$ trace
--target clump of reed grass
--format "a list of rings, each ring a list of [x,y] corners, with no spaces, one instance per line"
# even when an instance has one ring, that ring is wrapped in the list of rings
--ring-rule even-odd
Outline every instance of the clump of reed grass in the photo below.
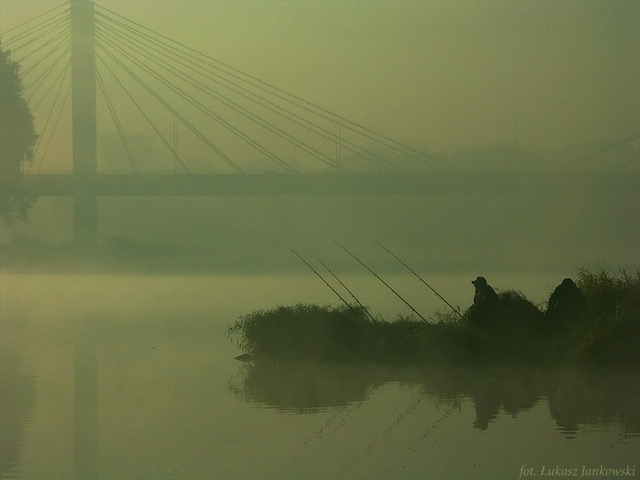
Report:
[[[438,310],[434,312],[430,318],[431,322],[440,325],[459,325],[463,319],[460,314],[449,309],[447,310]]]
[[[228,329],[228,333],[238,337],[238,345],[245,352],[258,357],[299,361],[355,361],[397,363],[535,363],[546,364],[566,361],[635,366],[640,366],[640,271],[633,276],[621,270],[617,275],[602,269],[596,272],[580,270],[577,284],[585,293],[587,304],[586,313],[582,310],[569,318],[558,319],[545,314],[521,292],[514,290],[498,291],[500,301],[486,326],[481,329],[470,324],[467,317],[461,318],[452,311],[435,312],[428,323],[411,316],[399,316],[393,321],[372,318],[363,307],[327,306],[300,304],[256,311],[241,317]]]
[[[578,275],[577,284],[584,293],[587,300],[587,313],[603,320],[628,316],[638,316],[640,312],[640,269],[634,274],[629,274],[623,269],[619,269],[617,274],[606,268],[600,267],[597,271],[593,272],[587,269],[581,269]]]
[[[297,304],[293,306],[280,306],[270,310],[258,310],[239,318],[228,330],[229,335],[239,334],[238,346],[246,352],[258,356],[292,359],[341,360],[355,357],[359,351],[370,322],[363,307],[329,306],[322,306],[315,304]]]
[[[270,310],[258,310],[239,318],[227,331],[229,335],[236,336],[238,345],[244,352],[260,357],[291,361],[330,361],[334,362],[349,361],[399,363],[434,362],[461,363],[469,354],[475,333],[461,322],[445,320],[446,316],[442,316],[443,321],[436,323],[427,323],[410,316],[399,316],[395,321],[373,320],[362,307],[342,307],[298,304],[291,306],[280,306]]]
[[[586,295],[586,317],[574,337],[578,336],[574,350],[579,351],[576,355],[597,363],[636,366],[640,367],[640,308],[640,269],[634,274],[627,273],[624,269],[620,269],[615,274],[612,270],[600,267],[596,272],[585,269],[579,271],[577,284]]]

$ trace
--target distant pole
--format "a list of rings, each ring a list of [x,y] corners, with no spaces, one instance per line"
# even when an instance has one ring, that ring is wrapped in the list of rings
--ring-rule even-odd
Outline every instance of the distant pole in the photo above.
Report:
[[[336,163],[339,167],[341,164],[342,159],[341,156],[341,140],[340,123],[337,123],[336,126]]]
[[[174,174],[178,174],[179,172],[178,151],[178,140],[177,127],[175,117],[173,120],[173,140],[174,146],[173,144],[174,168]]]
[[[95,178],[97,174],[97,134],[95,56],[94,3],[90,0],[70,0],[72,90],[72,134],[74,187],[73,206],[73,234],[75,243],[81,245],[94,245],[97,240],[98,212],[98,201],[95,189]]]

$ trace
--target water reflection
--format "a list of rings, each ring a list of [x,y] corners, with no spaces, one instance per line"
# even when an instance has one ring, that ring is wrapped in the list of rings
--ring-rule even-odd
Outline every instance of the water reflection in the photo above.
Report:
[[[583,452],[585,442],[566,440],[553,432],[554,425],[567,438],[591,425],[606,425],[611,434],[604,438],[588,434],[589,440],[611,460],[625,458],[637,443],[640,426],[638,400],[640,388],[636,373],[600,370],[513,368],[399,368],[381,365],[268,363],[263,361],[244,364],[233,360],[237,348],[224,336],[223,321],[213,325],[207,320],[135,322],[80,317],[63,325],[3,328],[1,340],[0,478],[40,479],[45,478],[93,479],[102,478],[422,478],[420,472],[466,469],[458,478],[470,478],[478,453],[487,445],[512,443],[516,456],[507,467],[511,476],[495,475],[491,462],[482,467],[483,478],[514,478],[525,460],[515,447],[524,441],[528,452],[548,443],[549,431],[566,452]],[[631,439],[610,449],[612,435],[618,435],[620,424]],[[522,432],[536,422],[542,424],[523,440]],[[532,410],[514,421],[504,417]],[[465,452],[460,443],[468,450],[466,464],[457,458]],[[543,453],[533,460],[550,461]],[[406,466],[415,470],[404,476]],[[23,336],[25,348],[18,347]]]
[[[34,377],[25,364],[20,348],[15,345],[7,345],[3,341],[0,347],[0,478],[10,478],[19,468],[22,463],[22,452],[25,430],[36,404],[36,387]]]
[[[74,367],[73,426],[74,463],[75,479],[81,479],[97,478],[98,430],[98,330],[94,321],[90,319],[83,319],[76,322],[73,363]]]
[[[533,407],[540,402],[546,402],[559,431],[569,439],[581,428],[595,425],[604,426],[612,424],[621,425],[627,434],[640,434],[640,405],[636,402],[640,395],[640,379],[635,371],[618,371],[610,369],[590,369],[574,368],[542,369],[526,367],[505,367],[397,368],[388,366],[312,364],[301,364],[261,361],[241,366],[243,373],[241,379],[230,387],[238,397],[246,401],[295,412],[314,412],[331,407],[338,407],[366,400],[379,386],[391,383],[418,386],[423,394],[428,395],[445,404],[457,403],[464,398],[471,399],[475,409],[474,429],[487,430],[495,418],[502,413],[514,416]]]
[[[0,478],[43,479],[97,479],[170,478],[195,480],[217,478],[517,478],[522,465],[544,465],[573,461],[579,466],[593,459],[616,464],[636,458],[640,437],[638,373],[603,370],[508,368],[398,368],[387,366],[242,363],[233,360],[239,349],[224,333],[232,319],[251,307],[226,298],[230,290],[263,292],[258,286],[267,283],[297,296],[296,282],[198,278],[64,277],[27,276],[0,282],[0,424]],[[627,437],[619,442],[621,424]],[[579,430],[576,440],[564,440]],[[506,418],[526,411],[515,420]]]
[[[292,410],[299,413],[314,413],[326,408],[344,406],[367,399],[371,391],[378,385],[385,382],[381,370],[356,367],[349,365],[280,363],[276,362],[261,361],[254,364],[243,364],[243,381],[239,384],[232,384],[231,389],[241,398],[250,402],[263,404],[286,410]]]
[[[583,425],[606,425],[614,422],[623,426],[626,434],[640,434],[640,379],[637,371],[618,371],[610,369],[604,369],[582,372],[579,376],[569,369],[558,371],[554,378],[553,383],[549,386],[547,396],[551,415],[556,422],[560,430],[568,434],[573,434]]]

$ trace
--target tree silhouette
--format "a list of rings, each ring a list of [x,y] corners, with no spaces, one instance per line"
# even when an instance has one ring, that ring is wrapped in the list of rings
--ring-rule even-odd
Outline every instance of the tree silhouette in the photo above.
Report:
[[[23,87],[19,74],[20,65],[10,59],[10,50],[4,51],[0,46],[0,218],[10,223],[17,220],[26,221],[28,212],[35,200],[27,194],[22,185],[22,168],[23,162],[29,162],[33,160],[34,146],[37,138],[31,113],[28,105],[23,96]]]

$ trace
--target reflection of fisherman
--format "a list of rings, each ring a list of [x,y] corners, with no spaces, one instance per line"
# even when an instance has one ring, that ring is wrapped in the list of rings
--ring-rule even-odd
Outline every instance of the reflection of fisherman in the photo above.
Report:
[[[484,277],[480,276],[471,282],[475,288],[474,301],[469,310],[469,316],[471,323],[479,327],[486,327],[491,315],[495,313],[500,303],[499,298],[491,286],[489,285]]]
[[[586,301],[585,296],[581,289],[575,284],[573,280],[569,278],[565,278],[562,282],[554,291],[551,295],[548,302],[547,315],[552,318],[558,318],[579,317],[583,315],[585,311]]]

